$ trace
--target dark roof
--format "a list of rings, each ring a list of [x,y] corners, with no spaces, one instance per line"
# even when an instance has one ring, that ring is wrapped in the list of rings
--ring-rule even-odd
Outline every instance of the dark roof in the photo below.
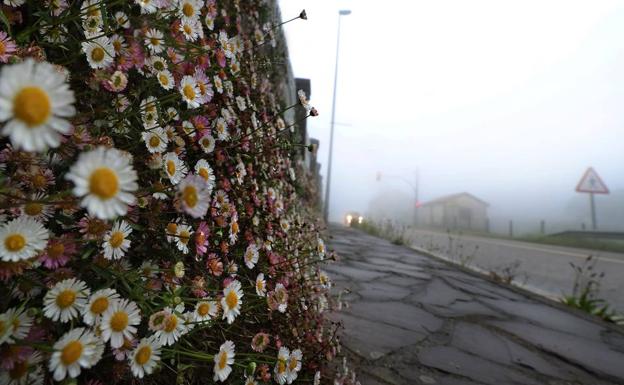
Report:
[[[462,193],[459,193],[448,195],[441,197],[435,199],[424,203],[422,206],[425,206],[439,204],[451,201],[462,196],[465,196],[477,201],[485,205],[485,206],[489,206],[490,205],[486,202],[469,193],[465,192],[460,192]]]

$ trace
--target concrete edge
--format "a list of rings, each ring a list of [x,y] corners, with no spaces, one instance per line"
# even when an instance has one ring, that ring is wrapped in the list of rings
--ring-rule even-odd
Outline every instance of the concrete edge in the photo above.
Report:
[[[542,303],[573,314],[579,316],[584,319],[601,325],[616,332],[624,334],[624,326],[608,322],[597,316],[566,305],[556,300],[554,296],[539,292],[533,291],[530,286],[514,283],[506,285],[491,278],[486,272],[486,270],[475,267],[470,267],[462,265],[452,260],[441,255],[419,247],[403,245],[405,247],[441,261],[446,264],[454,267],[468,274],[482,278],[491,283]]]

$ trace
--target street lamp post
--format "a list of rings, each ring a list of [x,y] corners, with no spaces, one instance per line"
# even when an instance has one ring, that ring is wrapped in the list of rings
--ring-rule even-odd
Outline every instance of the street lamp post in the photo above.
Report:
[[[336,51],[335,70],[333,96],[331,122],[330,134],[329,149],[328,166],[326,188],[324,206],[324,218],[326,223],[328,223],[330,196],[331,174],[332,166],[333,144],[335,117],[335,111],[336,95],[337,83],[339,56],[340,32],[341,20],[341,16],[346,16],[350,14],[350,10],[339,10],[337,40]]]

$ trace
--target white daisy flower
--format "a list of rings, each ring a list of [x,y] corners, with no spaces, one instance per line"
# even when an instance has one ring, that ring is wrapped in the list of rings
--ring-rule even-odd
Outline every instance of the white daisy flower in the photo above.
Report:
[[[153,54],[157,54],[163,52],[165,48],[164,39],[164,33],[154,28],[150,28],[146,33],[145,39],[145,43],[148,48]]]
[[[106,233],[104,237],[104,241],[102,245],[104,252],[104,258],[115,260],[123,257],[130,246],[131,242],[128,237],[132,231],[132,229],[128,223],[124,219],[120,222],[116,222],[111,230]]]
[[[158,72],[168,70],[167,60],[160,56],[156,55],[153,55],[151,56],[145,60],[145,65],[149,68],[152,73],[157,74]]]
[[[244,254],[244,258],[245,264],[249,269],[253,269],[254,267],[258,261],[259,255],[258,250],[255,244],[250,244],[247,248]]]
[[[216,74],[213,78],[214,82],[214,85],[218,93],[223,93],[223,83],[221,78],[217,75]]]
[[[221,300],[221,306],[223,310],[223,319],[227,319],[227,323],[229,324],[233,323],[234,319],[240,314],[240,310],[242,303],[243,292],[241,288],[241,284],[238,280],[233,280],[223,291],[223,297]]]
[[[157,72],[156,77],[159,83],[165,90],[169,90],[173,88],[175,86],[175,82],[173,76],[169,70],[165,69],[164,70]]]
[[[3,319],[6,319],[4,326],[0,325],[0,337],[3,333],[3,328],[8,328],[9,332],[6,342],[11,343],[24,338],[27,336],[33,323],[33,317],[28,315],[25,309],[15,308],[10,308],[4,314],[0,322],[1,324]]]
[[[0,371],[0,384],[7,385],[43,385],[44,377],[41,365],[42,357],[40,352],[35,351],[24,360],[19,362],[14,363],[13,368],[8,370],[4,370]]]
[[[319,274],[319,281],[322,287],[327,289],[331,288],[331,281],[329,277],[326,272],[322,271],[320,271]]]
[[[264,274],[263,273],[259,273],[256,279],[255,284],[256,291],[257,295],[262,297],[266,296],[266,282],[264,278]]]
[[[88,41],[82,43],[82,49],[86,56],[90,67],[94,69],[101,69],[109,67],[112,64],[116,54],[115,50],[109,38],[105,36],[101,36],[101,37]]]
[[[195,218],[201,218],[205,216],[208,210],[210,203],[210,195],[211,191],[205,181],[200,175],[190,174],[183,179],[179,184],[178,195],[180,201],[185,212]]]
[[[150,153],[160,153],[166,150],[169,141],[164,129],[160,126],[156,126],[146,130],[142,134],[142,138],[145,143],[147,148]]]
[[[245,376],[245,380],[244,385],[258,385],[258,383],[255,379],[253,375],[249,376],[250,377]]]
[[[27,151],[42,151],[49,147],[54,148],[60,146],[60,135],[69,133],[71,125],[66,119],[75,116],[75,109],[73,105],[75,101],[74,94],[67,83],[65,75],[46,62],[36,62],[30,58],[21,63],[12,65],[4,65],[0,71],[0,122],[5,122],[1,135],[9,137],[12,144],[16,149],[23,149]]]
[[[200,14],[203,3],[197,0],[180,0],[178,4],[178,16],[181,18],[193,19],[197,18]]]
[[[321,372],[320,371],[316,371],[316,372],[313,379],[313,385],[320,385],[321,376]]]
[[[191,238],[192,229],[190,225],[181,224],[177,226],[177,231],[176,233],[177,237],[175,237],[176,241],[177,248],[185,254],[189,253],[188,244]]]
[[[301,362],[302,358],[302,353],[300,349],[295,349],[297,350],[292,351],[290,355],[288,360],[287,371],[286,379],[288,384],[291,384],[297,377],[300,370],[302,366]]]
[[[23,214],[29,217],[42,223],[46,223],[48,219],[54,211],[52,207],[42,202],[46,199],[46,195],[40,192],[32,195],[28,201],[21,207]]]
[[[132,167],[130,157],[123,152],[114,148],[106,148],[101,146],[91,151],[81,153],[77,161],[66,175],[66,179],[71,180],[75,185],[73,192],[74,196],[82,197],[81,206],[86,207],[89,214],[100,219],[113,219],[120,215],[125,215],[128,210],[128,205],[132,204],[137,200],[132,193],[138,189],[136,172]]]
[[[164,169],[172,184],[178,184],[181,179],[185,177],[188,171],[186,166],[183,161],[179,159],[178,155],[174,152],[167,152],[163,158],[163,165]]]
[[[129,18],[126,13],[119,11],[115,13],[114,17],[115,21],[120,28],[122,28],[126,29],[130,27],[130,23]]]
[[[289,221],[285,219],[281,219],[280,222],[280,226],[283,231],[286,232],[290,229],[290,225]]]
[[[215,127],[217,134],[218,139],[223,141],[228,140],[230,136],[229,134],[227,122],[222,118],[218,118]]]
[[[129,357],[130,364],[132,372],[135,377],[141,378],[152,373],[160,360],[160,350],[161,346],[156,337],[154,335],[142,339]]]
[[[132,341],[137,330],[135,326],[140,324],[141,320],[140,311],[135,303],[126,299],[122,299],[113,302],[103,314],[100,326],[102,333],[102,337],[103,341],[110,341],[112,348],[120,348],[124,343],[124,337]]]
[[[49,369],[53,374],[54,381],[61,381],[69,375],[70,378],[76,378],[81,372],[81,368],[91,368],[101,359],[104,349],[102,342],[94,333],[84,328],[75,328],[64,334],[53,346],[53,352],[49,362]]]
[[[162,328],[156,331],[155,336],[158,340],[161,345],[166,346],[173,345],[185,332],[184,319],[169,308],[164,308],[164,318],[162,321]]]
[[[108,310],[110,306],[120,298],[119,294],[113,289],[107,288],[96,291],[92,294],[82,312],[83,316],[83,320],[87,325],[92,326],[100,322],[102,314]]]
[[[246,105],[245,98],[244,98],[241,96],[237,96],[236,98],[236,102],[238,107],[240,111],[245,111],[247,107]]]
[[[182,18],[179,29],[182,33],[187,41],[195,41],[199,38],[203,38],[203,31],[201,23],[198,18],[188,19],[190,18]]]
[[[288,364],[290,356],[289,348],[282,346],[279,350],[276,364],[274,368],[274,378],[280,385],[284,385],[287,381],[288,371]]]
[[[317,252],[319,256],[320,259],[323,260],[326,252],[325,244],[323,240],[320,238],[318,238],[317,241]]]
[[[227,340],[221,345],[218,353],[214,357],[214,375],[213,380],[222,382],[226,380],[229,375],[232,371],[231,365],[235,364],[234,363],[235,351],[235,344],[231,341]]]
[[[157,100],[154,96],[150,96],[142,100],[140,107],[141,114],[144,127],[149,128],[156,126],[158,123],[158,117]]]
[[[181,79],[179,87],[179,91],[182,96],[183,101],[187,103],[187,108],[197,108],[200,104],[201,94],[198,87],[197,82],[193,76],[187,75]]]
[[[215,183],[215,176],[213,171],[211,167],[207,161],[201,158],[196,164],[194,168],[196,174],[203,178],[207,185],[209,190],[212,191],[214,187]]]
[[[216,317],[218,312],[218,305],[216,301],[204,299],[197,302],[194,313],[194,318],[196,322],[203,322],[208,321]]]
[[[83,310],[87,302],[87,298],[90,292],[85,282],[74,278],[70,278],[59,282],[52,287],[46,294],[43,301],[44,305],[44,315],[54,321],[59,321],[65,323],[77,317]]]
[[[208,154],[213,152],[215,148],[215,139],[210,135],[205,135],[199,140],[199,144],[203,151]]]
[[[34,219],[27,216],[21,216],[3,224],[0,228],[0,259],[5,262],[15,262],[32,258],[46,247],[49,234],[43,225]]]

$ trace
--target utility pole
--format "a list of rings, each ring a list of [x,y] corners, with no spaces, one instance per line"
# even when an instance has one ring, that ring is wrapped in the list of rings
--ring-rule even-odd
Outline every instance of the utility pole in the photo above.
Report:
[[[329,151],[328,166],[326,186],[324,206],[324,219],[327,224],[329,221],[330,191],[333,149],[334,127],[335,123],[335,113],[336,95],[337,83],[339,56],[340,32],[341,20],[341,16],[345,16],[350,14],[351,10],[340,10],[339,12],[337,37],[336,54],[334,83],[332,107],[331,122],[330,134]]]

